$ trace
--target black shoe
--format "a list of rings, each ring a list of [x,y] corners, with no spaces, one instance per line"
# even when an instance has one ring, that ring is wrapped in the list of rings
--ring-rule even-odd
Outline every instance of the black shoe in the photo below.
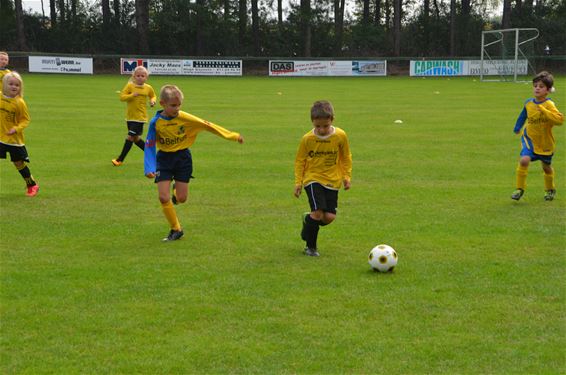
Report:
[[[309,212],[306,212],[302,214],[302,222],[301,239],[304,241],[306,241],[306,219],[309,214]]]
[[[523,196],[524,192],[524,190],[520,188],[519,188],[513,192],[511,196],[511,199],[519,201],[522,196]]]
[[[545,197],[543,198],[547,201],[552,201],[554,199],[556,192],[556,190],[554,189],[550,189],[545,192]]]
[[[178,204],[176,196],[176,193],[175,182],[173,182],[172,187],[172,202],[175,206],[176,205]]]
[[[316,249],[312,249],[308,247],[305,247],[304,251],[305,255],[312,256],[312,257],[316,257],[320,256],[320,255]]]
[[[170,230],[170,231],[167,237],[163,238],[162,241],[165,242],[177,240],[181,238],[184,234],[185,233],[181,230],[177,231],[175,230]]]

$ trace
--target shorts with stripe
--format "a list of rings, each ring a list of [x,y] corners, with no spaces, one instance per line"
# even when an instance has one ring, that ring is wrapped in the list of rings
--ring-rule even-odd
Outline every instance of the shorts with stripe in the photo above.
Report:
[[[30,162],[27,150],[25,146],[20,146],[8,145],[0,142],[0,159],[6,159],[7,153],[11,154],[10,155],[10,160],[13,162],[21,161]]]
[[[309,200],[311,211],[321,210],[325,212],[336,214],[338,197],[338,190],[329,189],[318,183],[311,183],[304,188]]]
[[[539,160],[545,163],[550,165],[552,162],[553,154],[549,155],[543,155],[534,153],[534,147],[530,138],[525,134],[521,138],[522,145],[522,149],[520,155],[523,156],[529,156],[532,161],[537,161]]]

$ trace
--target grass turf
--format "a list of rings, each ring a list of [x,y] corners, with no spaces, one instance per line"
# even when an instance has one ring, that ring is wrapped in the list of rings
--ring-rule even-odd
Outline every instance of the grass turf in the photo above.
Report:
[[[160,243],[168,228],[160,209],[154,184],[143,176],[143,154],[134,146],[123,166],[116,168],[109,162],[119,154],[125,134],[124,107],[114,91],[122,89],[127,77],[39,75],[24,75],[26,98],[33,121],[25,132],[31,170],[42,188],[35,199],[24,196],[24,182],[9,161],[0,161],[1,309],[0,372],[5,373],[559,373],[565,372],[564,256],[566,203],[564,127],[555,129],[558,146],[554,161],[558,194],[554,202],[544,202],[542,170],[537,162],[530,166],[527,191],[520,202],[510,200],[521,142],[511,131],[525,99],[532,95],[530,84],[482,83],[471,78],[453,79],[389,78],[235,78],[151,77],[148,82],[157,90],[164,83],[177,83],[185,93],[184,110],[244,134],[244,146],[202,132],[192,149],[196,178],[190,183],[189,203],[175,207],[187,235],[177,243]],[[304,257],[299,236],[301,213],[308,209],[307,197],[292,198],[294,156],[301,136],[310,129],[309,107],[317,98],[333,101],[337,122],[349,135],[354,161],[352,190],[340,192],[338,220],[319,232],[320,259]],[[401,260],[392,275],[370,272],[366,254],[380,242],[395,247]],[[566,111],[564,76],[557,78],[554,99],[562,113]]]

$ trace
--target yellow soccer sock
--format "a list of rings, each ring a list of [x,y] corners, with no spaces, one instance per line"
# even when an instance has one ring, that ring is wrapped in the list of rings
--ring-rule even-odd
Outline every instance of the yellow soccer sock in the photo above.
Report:
[[[545,190],[555,190],[554,176],[554,172],[553,172],[549,174],[544,173],[544,180]]]
[[[525,190],[526,188],[526,180],[528,171],[528,167],[523,167],[523,166],[519,164],[516,170],[516,174],[517,188]]]
[[[181,226],[178,220],[175,209],[171,201],[169,199],[169,201],[165,203],[161,203],[162,209],[165,216],[172,230],[178,231],[181,230]]]

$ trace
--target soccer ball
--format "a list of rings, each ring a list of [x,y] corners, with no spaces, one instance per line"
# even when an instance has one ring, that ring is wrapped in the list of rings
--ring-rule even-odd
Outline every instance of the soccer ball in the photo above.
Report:
[[[373,248],[370,252],[368,257],[368,261],[373,270],[381,272],[387,272],[392,271],[397,264],[398,258],[396,251],[391,247],[385,244],[381,244]]]

